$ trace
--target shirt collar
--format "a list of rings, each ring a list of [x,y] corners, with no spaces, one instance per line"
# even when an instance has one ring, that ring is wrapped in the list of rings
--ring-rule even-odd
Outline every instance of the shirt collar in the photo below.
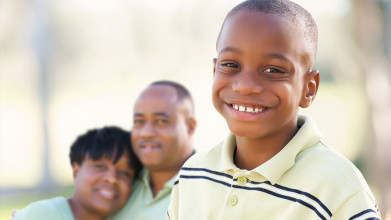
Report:
[[[141,177],[143,183],[146,187],[150,187],[150,179],[149,170],[147,168],[143,168],[143,169],[141,173],[142,176]],[[171,179],[166,182],[163,189],[167,189],[171,190],[173,187],[178,174],[177,172]]]
[[[289,169],[294,165],[296,157],[300,152],[310,147],[319,142],[322,136],[316,125],[310,117],[304,116],[299,116],[298,121],[298,125],[300,128],[296,134],[284,148],[278,153],[273,157],[263,164],[251,170],[263,176],[267,179],[274,185],[282,175]],[[233,161],[233,156],[236,144],[234,135],[230,134],[226,139],[223,144],[222,149],[222,158],[220,166],[221,170],[229,170],[234,171],[241,169],[237,168]]]

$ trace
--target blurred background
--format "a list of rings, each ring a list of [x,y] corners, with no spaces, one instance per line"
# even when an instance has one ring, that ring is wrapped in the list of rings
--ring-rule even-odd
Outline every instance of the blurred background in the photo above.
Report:
[[[0,219],[9,219],[11,210],[21,208],[33,201],[59,195],[70,196],[73,188],[71,169],[68,157],[69,147],[78,135],[92,128],[114,125],[127,129],[132,127],[132,106],[138,93],[152,81],[165,79],[178,81],[188,87],[195,99],[196,115],[199,124],[195,136],[195,148],[200,150],[212,147],[223,139],[228,131],[225,121],[214,109],[211,101],[212,59],[216,56],[215,41],[226,13],[241,0],[126,0],[109,1],[99,0],[69,1],[49,0],[0,0]],[[321,73],[321,84],[316,100],[310,108],[302,111],[316,120],[325,138],[325,142],[349,159],[362,171],[377,199],[384,219],[391,219],[391,25],[391,0],[330,0],[326,1],[296,0],[314,16],[319,28],[319,46],[316,67]]]

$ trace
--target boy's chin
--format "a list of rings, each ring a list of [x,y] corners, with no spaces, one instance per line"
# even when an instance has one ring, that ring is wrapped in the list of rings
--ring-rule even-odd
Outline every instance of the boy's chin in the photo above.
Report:
[[[263,136],[262,132],[258,129],[253,129],[249,126],[236,126],[228,124],[228,126],[232,134],[238,137],[241,137],[253,139],[261,138]]]

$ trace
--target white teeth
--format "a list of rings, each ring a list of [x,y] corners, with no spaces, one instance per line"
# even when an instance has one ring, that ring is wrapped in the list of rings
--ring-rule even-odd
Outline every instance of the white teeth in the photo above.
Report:
[[[102,196],[108,199],[113,199],[115,197],[113,192],[111,191],[106,190],[104,189],[100,189],[99,191]]]
[[[258,109],[260,108],[256,108],[250,107],[240,106],[236,104],[232,104],[232,107],[237,110],[243,112],[255,113],[259,113],[263,111],[263,109],[262,108]]]

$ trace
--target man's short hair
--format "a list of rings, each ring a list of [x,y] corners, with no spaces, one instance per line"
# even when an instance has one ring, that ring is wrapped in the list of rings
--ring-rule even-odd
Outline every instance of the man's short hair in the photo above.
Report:
[[[169,86],[175,89],[176,93],[177,93],[178,101],[183,102],[181,101],[188,100],[191,102],[192,108],[194,108],[194,102],[191,94],[187,88],[180,84],[176,82],[167,80],[162,80],[160,81],[156,81],[150,84],[150,86],[162,85]]]

